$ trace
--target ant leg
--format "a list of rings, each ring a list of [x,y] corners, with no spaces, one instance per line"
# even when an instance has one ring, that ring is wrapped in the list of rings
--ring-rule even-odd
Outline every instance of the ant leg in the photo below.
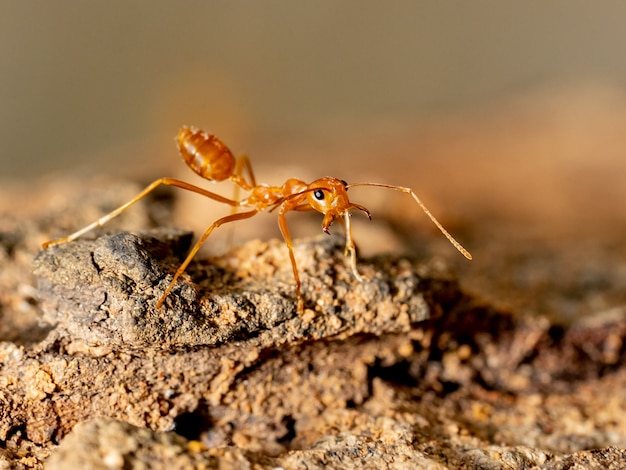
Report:
[[[148,186],[143,191],[130,201],[126,203],[102,217],[93,223],[77,231],[66,237],[46,242],[42,246],[44,249],[50,246],[59,244],[71,241],[92,230],[103,225],[107,222],[115,217],[147,195],[162,184],[177,187],[197,193],[210,198],[219,202],[233,206],[237,206],[238,202],[224,197],[183,181],[166,177],[155,181]]]
[[[235,174],[238,182],[240,178],[243,182],[238,184],[248,190],[253,188],[257,186],[256,181],[252,167],[249,159],[247,155],[241,155],[237,158],[235,170]],[[243,176],[243,172],[245,169],[248,173],[249,181],[245,180]]]
[[[301,293],[301,283],[293,250],[293,244],[287,224],[283,209],[282,208],[278,215],[279,223],[279,227],[288,249],[294,277],[296,285],[297,308],[298,314],[303,314],[304,308],[304,302]]]
[[[186,258],[177,270],[172,280],[164,293],[158,301],[155,307],[160,308],[171,291],[179,278],[185,270],[201,247],[214,229],[226,223],[249,218],[257,214],[260,210],[256,209],[255,210],[229,215],[221,218],[217,220],[210,225],[190,251]]]
[[[351,227],[351,216],[349,211],[344,211],[344,224],[346,235],[345,256],[350,256],[350,265],[354,276],[359,282],[363,282],[364,278],[360,275],[357,268],[356,257],[356,247],[353,240],[352,236]]]
[[[239,187],[249,191],[257,186],[254,174],[249,159],[246,155],[240,155],[236,160],[234,171],[230,178],[235,184],[233,200],[238,200]],[[244,169],[248,172],[249,182],[243,175]]]
[[[234,183],[233,194],[233,200],[238,202],[240,188],[249,191],[256,187],[256,182],[252,168],[249,159],[246,155],[240,155],[236,160],[234,171],[230,178],[230,180]],[[233,231],[231,228],[227,235],[227,245],[229,249],[233,246]],[[248,171],[249,181],[244,178],[243,173],[244,169]],[[233,205],[231,210],[231,214],[237,213],[237,206]]]

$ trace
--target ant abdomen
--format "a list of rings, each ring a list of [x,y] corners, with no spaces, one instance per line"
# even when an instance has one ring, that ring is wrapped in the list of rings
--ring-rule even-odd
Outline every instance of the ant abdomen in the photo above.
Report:
[[[222,181],[232,176],[235,168],[235,157],[227,146],[219,139],[213,135],[194,127],[182,127],[179,131],[177,139],[180,153],[187,164],[192,170],[205,179],[217,181]]]

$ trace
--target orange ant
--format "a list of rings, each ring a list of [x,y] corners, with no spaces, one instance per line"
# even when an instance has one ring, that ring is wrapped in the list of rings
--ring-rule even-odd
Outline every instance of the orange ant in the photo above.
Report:
[[[370,211],[363,206],[350,202],[347,193],[348,189],[357,186],[370,186],[386,188],[410,194],[430,219],[457,249],[468,259],[472,259],[471,254],[456,241],[438,221],[410,188],[377,183],[349,183],[333,177],[320,178],[309,184],[291,177],[281,186],[257,185],[249,160],[244,154],[236,159],[226,145],[215,136],[193,127],[181,127],[177,139],[180,152],[187,165],[196,173],[207,180],[219,182],[228,179],[235,184],[235,197],[230,199],[183,181],[167,177],[156,180],[134,198],[91,224],[66,237],[44,243],[42,248],[71,241],[112,219],[161,185],[174,186],[197,193],[232,207],[233,213],[216,220],[207,228],[178,269],[168,287],[156,304],[157,309],[161,307],[177,281],[213,230],[223,224],[249,218],[266,209],[277,210],[279,227],[288,249],[295,281],[298,312],[303,312],[303,299],[301,293],[301,283],[294,255],[292,239],[286,222],[285,214],[290,211],[316,210],[324,215],[322,226],[323,231],[328,234],[329,228],[335,219],[343,217],[346,235],[345,255],[350,257],[351,270],[358,281],[362,280],[356,266],[356,250],[351,233],[350,210],[355,209],[363,212],[371,219]],[[248,196],[240,200],[236,199],[239,187],[248,192]],[[253,208],[244,212],[233,212],[239,207]],[[249,174],[247,179],[243,176],[244,170]]]

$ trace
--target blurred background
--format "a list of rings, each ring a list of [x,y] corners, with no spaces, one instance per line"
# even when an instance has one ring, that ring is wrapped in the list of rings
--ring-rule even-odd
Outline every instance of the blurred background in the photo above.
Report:
[[[152,171],[161,159],[177,160],[172,140],[181,124],[193,124],[216,133],[236,151],[253,153],[253,161],[273,158],[262,145],[290,138],[317,140],[322,149],[324,140],[341,141],[343,133],[351,131],[375,145],[380,134],[383,149],[396,138],[399,123],[414,134],[424,130],[418,123],[460,111],[493,105],[504,98],[544,87],[560,88],[600,83],[621,87],[626,76],[623,48],[626,43],[626,3],[613,0],[599,3],[572,0],[515,2],[477,0],[470,3],[407,1],[381,2],[372,0],[297,2],[200,1],[126,0],[86,2],[78,0],[13,2],[0,1],[0,156],[3,179],[92,166],[122,173],[127,165],[150,163]],[[297,154],[287,157],[299,163]]]

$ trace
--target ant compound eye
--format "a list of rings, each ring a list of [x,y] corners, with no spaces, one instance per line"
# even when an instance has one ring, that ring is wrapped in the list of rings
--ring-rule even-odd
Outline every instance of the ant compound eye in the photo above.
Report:
[[[314,196],[317,200],[323,200],[325,196],[323,191],[319,189],[318,189],[313,192]]]
[[[348,184],[345,180],[341,180],[341,182],[344,186],[345,187],[347,188]]]

